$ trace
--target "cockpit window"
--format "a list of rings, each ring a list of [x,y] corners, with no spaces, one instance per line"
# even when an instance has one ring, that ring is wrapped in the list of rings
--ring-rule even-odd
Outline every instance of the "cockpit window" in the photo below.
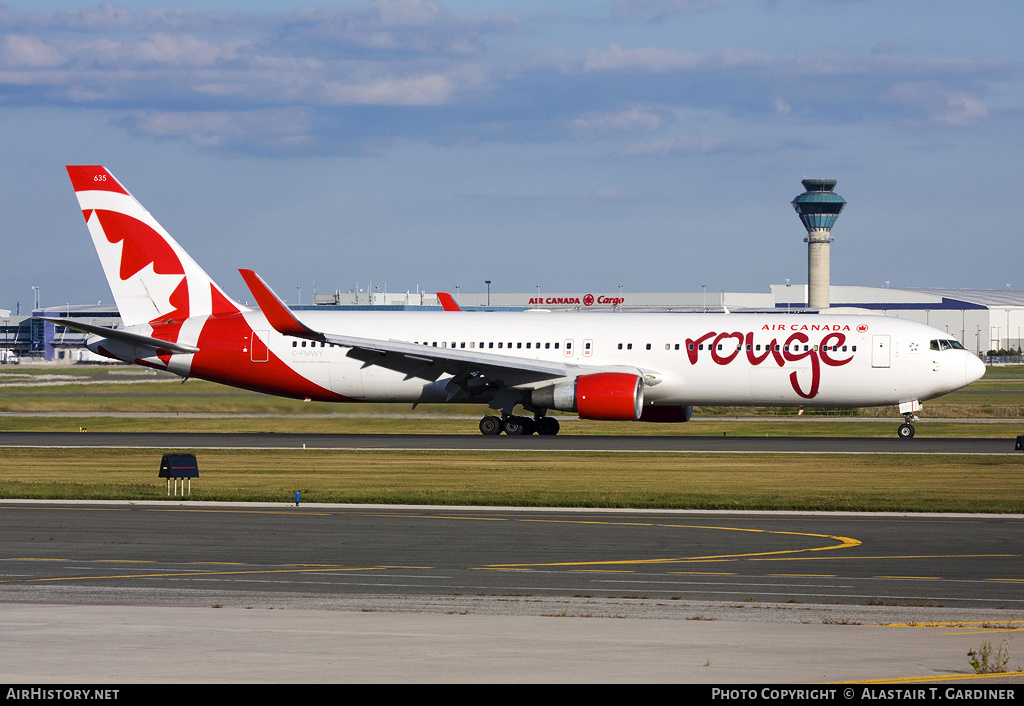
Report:
[[[954,339],[947,340],[943,339],[939,339],[930,341],[930,348],[937,351],[955,349],[964,350],[963,345],[958,341]]]

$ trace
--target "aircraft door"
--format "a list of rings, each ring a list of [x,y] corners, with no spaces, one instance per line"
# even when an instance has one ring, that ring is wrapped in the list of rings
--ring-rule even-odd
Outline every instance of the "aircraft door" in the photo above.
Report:
[[[593,342],[590,338],[583,341],[583,350],[582,355],[585,357],[590,357],[593,352]]]
[[[269,340],[269,331],[254,331],[249,346],[251,362],[258,363],[268,362],[269,358],[269,350],[266,341]]]
[[[572,357],[574,354],[574,343],[573,339],[565,339],[563,343],[563,349],[565,357]]]
[[[890,335],[874,335],[872,338],[872,352],[871,359],[872,367],[877,368],[886,368],[890,367]]]

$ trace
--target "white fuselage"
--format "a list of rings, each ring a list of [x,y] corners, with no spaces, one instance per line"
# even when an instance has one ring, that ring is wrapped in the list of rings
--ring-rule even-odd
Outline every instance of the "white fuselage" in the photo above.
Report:
[[[932,341],[952,339],[948,334],[922,324],[882,316],[750,314],[495,312],[303,312],[303,321],[315,329],[343,331],[352,336],[417,344],[430,348],[448,348],[566,365],[582,374],[594,369],[637,370],[644,378],[646,405],[752,405],[875,406],[929,399],[953,391],[981,377],[985,369],[978,357],[962,349],[937,350]],[[238,341],[236,354],[239,376],[247,368],[260,378],[260,368],[277,359],[304,380],[335,395],[352,400],[408,402],[446,401],[449,375],[432,380],[348,357],[348,348],[278,334],[258,310],[243,314],[258,342]],[[192,364],[192,355],[174,355],[167,368],[177,373],[227,382],[221,374],[209,376]],[[328,399],[305,391],[242,385],[278,394]],[[529,380],[504,380],[505,385],[528,388],[550,383]],[[201,337],[191,342],[203,347]]]

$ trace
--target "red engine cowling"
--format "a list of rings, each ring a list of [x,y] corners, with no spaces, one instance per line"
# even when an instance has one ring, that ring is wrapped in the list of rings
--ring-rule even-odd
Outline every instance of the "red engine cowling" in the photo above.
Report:
[[[692,415],[693,408],[690,404],[686,406],[649,406],[645,407],[639,421],[646,422],[673,423],[680,423],[689,421]]]
[[[532,392],[532,402],[537,407],[579,412],[580,418],[606,420],[638,420],[643,412],[643,378],[637,374],[609,372],[581,375],[573,382],[541,388]]]
[[[627,373],[598,373],[578,377],[576,383],[576,405],[580,418],[606,420],[636,420],[640,418],[643,410],[643,380],[641,376]]]

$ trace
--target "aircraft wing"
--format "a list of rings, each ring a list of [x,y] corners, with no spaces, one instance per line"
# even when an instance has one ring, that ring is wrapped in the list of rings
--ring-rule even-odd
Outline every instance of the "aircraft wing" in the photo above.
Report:
[[[469,350],[418,345],[410,342],[385,339],[374,339],[316,331],[301,322],[253,270],[239,270],[267,320],[275,330],[285,335],[344,346],[352,349],[351,356],[365,361],[366,365],[374,364],[405,371],[411,376],[436,378],[445,372],[457,374],[484,373],[513,385],[536,381],[566,377],[579,366],[533,360]]]
[[[153,349],[158,350],[166,350],[178,353],[196,353],[200,350],[196,347],[152,337],[122,329],[113,329],[68,319],[59,318],[41,317],[46,321],[78,331]]]

